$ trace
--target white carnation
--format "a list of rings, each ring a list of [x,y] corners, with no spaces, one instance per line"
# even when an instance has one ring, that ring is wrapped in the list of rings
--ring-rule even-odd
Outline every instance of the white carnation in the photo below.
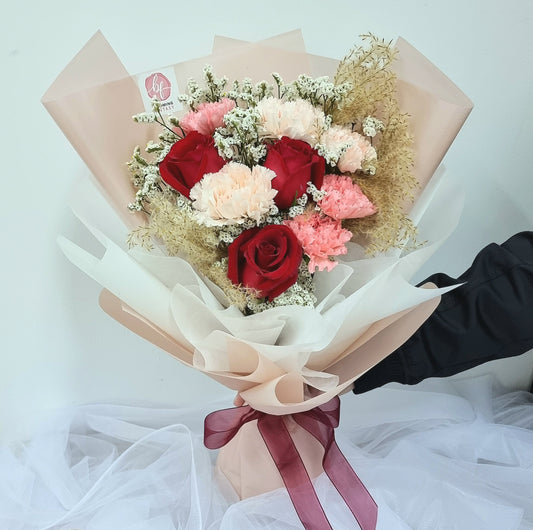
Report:
[[[274,203],[273,199],[278,192],[271,187],[271,180],[276,176],[274,172],[267,168],[260,166],[255,166],[251,169],[245,165],[231,161],[223,167],[219,172],[207,174],[191,189],[190,196],[197,220],[201,223],[210,226],[218,226],[234,224],[241,224],[251,218],[257,225],[261,220],[261,218],[269,213]]]
[[[256,108],[261,117],[261,124],[259,128],[259,132],[262,137],[279,138],[286,136],[292,139],[302,140],[314,147],[326,126],[326,118],[323,111],[313,106],[310,102],[300,99],[293,101],[282,101],[272,97],[263,99],[259,102]]]

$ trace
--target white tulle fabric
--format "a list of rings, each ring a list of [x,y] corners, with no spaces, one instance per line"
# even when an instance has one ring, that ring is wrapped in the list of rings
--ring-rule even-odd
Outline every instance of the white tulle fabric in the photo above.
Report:
[[[57,529],[103,530],[302,529],[284,489],[239,502],[214,470],[215,453],[202,447],[203,418],[209,411],[229,407],[229,403],[207,403],[194,409],[169,409],[108,405],[88,405],[65,411],[47,423],[46,428],[25,445],[0,449],[0,528],[12,530]],[[504,393],[488,376],[460,381],[430,380],[415,387],[389,386],[358,396],[348,394],[342,397],[341,425],[336,431],[338,444],[379,505],[378,528],[385,530],[405,529],[434,530],[444,529],[485,530],[533,529],[533,395],[527,392]],[[353,529],[357,526],[324,475],[314,483],[334,529]]]

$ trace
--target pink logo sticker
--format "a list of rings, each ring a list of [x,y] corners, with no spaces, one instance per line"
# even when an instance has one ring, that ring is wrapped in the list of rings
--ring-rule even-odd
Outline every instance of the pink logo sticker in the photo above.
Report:
[[[166,76],[161,73],[155,73],[147,77],[145,81],[145,86],[149,97],[158,99],[160,101],[164,101],[170,97],[171,89],[171,84],[169,80]]]

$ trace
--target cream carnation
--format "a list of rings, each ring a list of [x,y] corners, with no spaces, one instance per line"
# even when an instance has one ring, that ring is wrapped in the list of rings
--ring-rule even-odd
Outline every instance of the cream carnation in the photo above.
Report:
[[[219,172],[206,174],[190,191],[190,197],[193,202],[192,206],[196,210],[195,214],[199,222],[208,226],[217,226],[233,224],[240,224],[249,218],[259,223],[262,217],[270,211],[274,204],[273,199],[278,192],[271,187],[271,180],[276,176],[274,172],[262,166],[255,166],[251,169],[241,163],[231,162],[224,166]]]
[[[341,172],[354,172],[361,169],[364,161],[376,159],[376,152],[368,140],[357,132],[352,132],[349,128],[336,125],[325,131],[320,139],[320,143],[325,146],[328,151],[341,154],[338,159],[337,166]]]
[[[302,140],[308,143],[314,148],[325,127],[325,117],[323,112],[307,101],[299,99],[299,100],[285,102],[275,98],[270,97],[262,99],[258,104],[256,109],[261,116],[261,124],[259,130],[261,136],[272,138],[280,138],[286,136],[292,139]]]

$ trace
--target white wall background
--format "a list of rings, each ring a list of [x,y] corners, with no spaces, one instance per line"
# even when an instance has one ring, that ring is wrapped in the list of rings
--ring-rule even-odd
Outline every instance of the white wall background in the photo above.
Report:
[[[72,182],[87,173],[84,165],[40,103],[41,96],[62,69],[96,31],[100,28],[132,74],[208,53],[215,33],[247,40],[256,40],[301,27],[309,52],[340,58],[362,32],[371,31],[390,40],[401,34],[444,71],[475,102],[475,109],[444,160],[452,178],[466,190],[466,207],[458,230],[423,269],[421,276],[438,270],[456,275],[468,266],[478,249],[492,241],[501,242],[517,231],[533,229],[531,151],[533,132],[533,2],[529,0],[452,0],[442,1],[402,0],[361,1],[275,0],[261,2],[193,0],[154,3],[135,0],[46,0],[20,0],[3,4],[0,37],[0,99],[3,103],[1,135],[1,256],[0,439],[9,440],[29,436],[38,422],[56,407],[93,401],[154,402],[174,405],[231,393],[202,375],[182,365],[117,324],[100,310],[97,301],[100,288],[64,259],[54,240],[61,233],[81,242],[89,239],[68,210],[67,197]],[[491,364],[481,370],[495,370],[505,384],[516,387],[528,385],[533,365],[532,352],[519,358]]]

